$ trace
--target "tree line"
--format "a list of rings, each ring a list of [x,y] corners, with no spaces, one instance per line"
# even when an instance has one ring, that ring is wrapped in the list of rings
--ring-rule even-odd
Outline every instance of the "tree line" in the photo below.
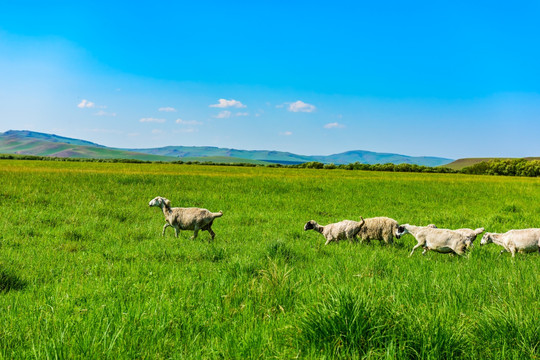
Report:
[[[66,158],[26,155],[0,154],[0,159],[56,161],[87,162],[116,163],[153,163],[220,166],[258,167],[281,168],[295,168],[332,170],[333,169],[396,172],[435,173],[458,173],[480,175],[490,175],[540,177],[540,160],[514,159],[494,159],[478,163],[464,168],[460,170],[456,170],[443,166],[433,167],[411,164],[394,164],[390,163],[382,164],[364,164],[359,162],[338,165],[332,164],[326,164],[319,162],[309,162],[298,164],[280,164],[272,163],[264,164],[242,163],[217,163],[210,161],[185,161],[179,160],[171,162],[159,161],[149,161],[133,159],[100,159],[78,158]]]

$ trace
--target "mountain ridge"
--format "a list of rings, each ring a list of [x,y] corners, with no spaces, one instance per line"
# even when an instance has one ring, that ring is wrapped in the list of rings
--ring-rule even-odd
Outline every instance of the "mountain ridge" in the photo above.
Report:
[[[331,155],[301,155],[283,151],[269,150],[245,150],[207,146],[169,146],[143,149],[139,148],[119,148],[109,147],[88,141],[51,134],[22,130],[10,130],[0,134],[0,152],[4,153],[63,157],[104,158],[122,158],[152,161],[172,161],[183,160],[187,161],[191,158],[208,158],[209,162],[213,158],[220,160],[215,162],[226,162],[228,158],[237,162],[241,159],[251,162],[258,163],[262,162],[269,163],[296,164],[315,161],[323,163],[345,164],[357,162],[368,164],[385,163],[400,164],[404,163],[428,166],[439,166],[451,163],[454,159],[428,156],[412,156],[390,153],[381,153],[363,150],[353,150]]]

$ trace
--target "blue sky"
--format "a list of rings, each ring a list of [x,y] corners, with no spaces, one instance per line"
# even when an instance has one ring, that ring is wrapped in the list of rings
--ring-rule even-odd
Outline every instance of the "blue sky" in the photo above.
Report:
[[[540,156],[540,5],[539,1],[493,2],[461,2],[333,1],[328,3],[267,1],[127,2],[61,2],[1,1],[0,6],[0,130],[26,129],[85,139],[109,146],[139,148],[172,145],[203,145],[249,149],[264,149],[323,155],[358,149],[414,155],[432,155],[452,158],[486,156]]]

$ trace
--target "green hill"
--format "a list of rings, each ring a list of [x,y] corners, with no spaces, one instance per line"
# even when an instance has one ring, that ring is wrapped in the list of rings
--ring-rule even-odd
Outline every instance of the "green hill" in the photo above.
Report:
[[[333,155],[316,157],[316,161],[325,163],[344,164],[358,162],[366,164],[383,164],[387,163],[398,164],[413,164],[433,167],[447,164],[452,161],[452,159],[433,157],[418,157],[387,153],[380,153],[360,150],[356,150]]]
[[[41,156],[58,157],[86,158],[107,159],[134,159],[148,161],[172,161],[177,159],[167,157],[133,152],[124,150],[112,149],[85,141],[60,137],[55,135],[50,135],[25,131],[21,132],[13,131],[8,131],[0,135],[0,153]],[[69,142],[62,142],[64,139]]]
[[[157,155],[178,157],[182,158],[187,157],[229,157],[246,159],[267,162],[284,163],[297,164],[312,161],[314,161],[312,157],[293,154],[288,152],[257,150],[252,151],[248,150],[241,150],[225,148],[198,146],[167,146],[167,147],[147,149],[131,149],[129,150],[150,154]]]
[[[443,166],[456,170],[460,170],[466,167],[468,167],[474,165],[478,163],[485,162],[492,160],[501,159],[510,159],[508,158],[497,158],[493,157],[495,158],[464,158],[456,160]],[[530,160],[540,160],[540,157],[527,157],[523,159]]]
[[[400,164],[404,163],[428,166],[437,166],[444,165],[452,161],[452,159],[433,157],[415,157],[403,155],[387,153],[381,153],[359,150],[352,151],[326,156],[317,156],[299,155],[288,152],[260,150],[241,150],[225,148],[211,147],[177,146],[169,146],[167,147],[148,149],[130,149],[130,150],[144,153],[167,156],[173,156],[182,158],[187,157],[215,156],[220,157],[234,157],[273,163],[290,164],[298,164],[315,161],[327,164],[345,164],[357,162],[368,164],[382,164],[387,163]]]
[[[242,150],[226,148],[199,146],[170,146],[158,148],[142,149],[126,149],[106,147],[92,142],[55,135],[29,131],[10,130],[0,135],[0,153],[60,157],[108,159],[132,159],[148,161],[191,161],[229,163],[246,163],[265,164],[269,163],[292,164],[298,164],[315,161],[327,164],[345,164],[358,162],[365,164],[382,164],[386,163],[401,164],[413,164],[427,166],[438,166],[450,163],[452,159],[433,157],[418,157],[387,153],[380,153],[358,150],[325,156],[315,155],[317,156],[299,155],[288,152],[265,150]]]

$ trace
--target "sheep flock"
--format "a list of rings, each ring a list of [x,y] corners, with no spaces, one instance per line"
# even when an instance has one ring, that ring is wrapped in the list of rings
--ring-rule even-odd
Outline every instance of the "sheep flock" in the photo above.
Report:
[[[308,221],[304,226],[304,231],[313,230],[323,235],[326,240],[325,245],[343,240],[360,241],[369,245],[371,240],[377,240],[386,245],[394,244],[394,237],[398,239],[407,234],[411,235],[418,241],[408,256],[412,256],[415,250],[421,247],[424,255],[429,251],[452,254],[463,255],[471,248],[478,235],[486,230],[482,227],[475,229],[462,228],[453,230],[449,229],[442,229],[433,224],[425,226],[418,226],[407,224],[400,225],[396,220],[386,217],[360,218],[361,221],[346,220],[321,226],[314,220]],[[176,238],[181,230],[189,230],[194,232],[191,238],[196,239],[199,231],[208,231],[213,241],[216,235],[211,228],[214,220],[223,215],[223,211],[213,212],[206,209],[193,207],[189,208],[171,207],[171,201],[159,196],[149,202],[149,207],[160,207],[164,215],[166,221],[162,231],[163,237],[168,226],[174,228]],[[512,230],[500,234],[487,232],[483,235],[480,245],[494,243],[503,247],[501,254],[506,251],[511,253],[513,258],[517,252],[523,253],[540,252],[540,228]]]

